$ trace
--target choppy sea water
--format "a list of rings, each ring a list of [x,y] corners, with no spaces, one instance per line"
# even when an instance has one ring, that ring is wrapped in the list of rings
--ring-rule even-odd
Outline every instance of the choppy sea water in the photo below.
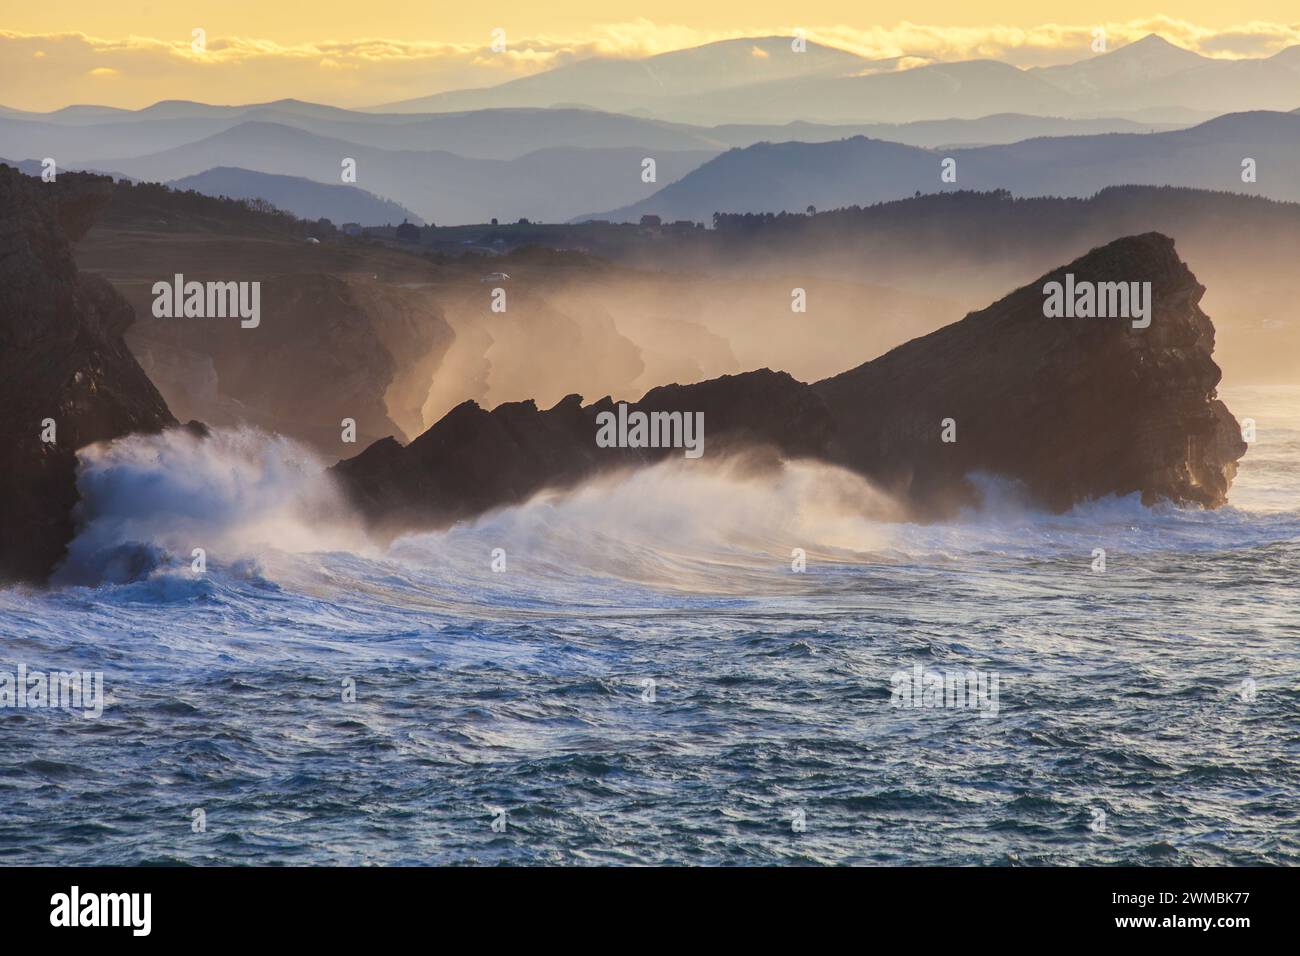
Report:
[[[1056,517],[1023,506],[1012,489],[990,481],[988,507],[949,524],[925,526],[883,520],[887,504],[850,476],[808,465],[757,478],[670,466],[531,503],[442,534],[409,536],[381,549],[334,522],[330,490],[290,446],[246,433],[223,433],[213,442],[134,440],[88,458],[82,478],[91,520],[57,589],[0,589],[0,669],[103,671],[106,705],[98,720],[56,709],[0,708],[0,863],[249,864],[646,863],[701,864],[1300,864],[1300,388],[1228,390],[1229,407],[1259,428],[1226,509],[1209,513],[1107,499]],[[997,676],[997,711],[894,706],[892,676],[923,669]],[[206,549],[206,573],[191,570],[192,547]],[[806,572],[792,571],[793,549],[806,552]]]

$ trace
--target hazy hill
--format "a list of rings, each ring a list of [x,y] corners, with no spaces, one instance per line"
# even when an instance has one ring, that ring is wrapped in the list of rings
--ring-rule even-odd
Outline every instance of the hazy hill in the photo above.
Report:
[[[1072,97],[1033,74],[991,59],[928,65],[910,69],[861,75],[807,78],[722,91],[703,97],[685,97],[667,104],[663,115],[701,123],[711,118],[737,117],[742,122],[767,123],[798,119],[827,123],[871,122],[902,122],[956,118],[974,118],[1005,111],[1058,116],[1071,114],[1074,105]]]
[[[578,104],[620,112],[653,109],[661,100],[704,95],[743,86],[815,76],[844,75],[872,68],[872,62],[848,52],[809,42],[804,53],[793,53],[790,37],[764,37],[727,40],[637,59],[591,58],[487,88],[446,92],[375,107],[383,112],[433,112],[511,107],[545,107]]]
[[[17,169],[24,174],[29,176],[40,177],[42,173],[42,165],[40,161],[36,160],[25,160],[19,161],[0,157],[0,165],[7,165]]]
[[[1125,184],[1173,185],[1234,191],[1280,199],[1300,199],[1300,118],[1291,113],[1260,112],[1229,114],[1187,129],[1156,134],[1034,139],[1018,144],[954,151],[960,166],[965,158],[975,159],[979,178],[966,183],[977,188],[1003,187],[1023,195],[1086,196],[1106,186]],[[1257,183],[1242,182],[1242,161],[1249,157],[1257,163]]]
[[[851,125],[976,118],[1006,113],[1073,118],[1116,118],[1156,124],[1185,124],[1230,111],[1259,110],[1291,111],[1300,106],[1300,45],[1263,58],[1224,60],[1203,56],[1152,35],[1129,45],[1057,66],[1023,69],[993,59],[945,63],[871,59],[813,43],[797,54],[786,37],[735,39],[643,58],[591,58],[485,88],[444,92],[362,111],[286,99],[259,104],[216,105],[170,100],[136,111],[79,104],[43,114],[0,108],[2,121],[42,125],[0,128],[0,152],[31,157],[37,147],[17,148],[10,143],[54,142],[82,157],[99,159],[170,148],[188,127],[142,124],[190,124],[187,134],[196,139],[249,120],[289,124],[315,133],[392,149],[442,149],[466,155],[508,159],[545,146],[648,146],[677,149],[749,144],[754,141],[713,143],[711,133],[674,124],[780,126],[791,122]],[[54,139],[49,127],[98,128],[104,145],[91,156],[72,141]],[[917,144],[1006,141],[1002,136],[921,141],[861,129],[854,131]],[[541,108],[564,110],[562,114],[482,114],[486,110],[532,111]],[[460,114],[456,122],[439,122],[437,115]],[[1062,133],[1068,130],[1032,130],[1022,135]],[[134,124],[135,148],[124,124]]]
[[[929,148],[951,145],[979,145],[1009,143],[1035,137],[1086,135],[1121,132],[1142,133],[1168,130],[1182,124],[1154,124],[1119,118],[1075,118],[1031,115],[1019,113],[999,113],[972,119],[945,119],[895,123],[821,124],[799,121],[778,126],[735,124],[721,125],[709,128],[712,138],[728,147],[743,147],[762,142],[826,142],[858,136]]]
[[[341,185],[342,160],[356,159],[357,187],[391,199],[431,221],[451,223],[523,218],[551,220],[572,218],[602,199],[620,204],[651,195],[658,186],[641,181],[641,162],[648,152],[643,148],[543,149],[512,160],[469,159],[446,151],[391,151],[315,135],[288,125],[245,122],[203,140],[153,154],[113,160],[113,169],[139,179],[166,182],[198,174],[214,167],[226,166]],[[673,181],[713,156],[713,152],[656,150],[658,183]]]
[[[382,110],[437,111],[529,106],[580,105],[700,124],[780,124],[798,120],[831,123],[900,122],[931,119],[970,118],[1007,111],[1077,117],[1115,115],[1171,123],[1186,122],[1189,109],[1202,118],[1209,113],[1252,109],[1295,110],[1300,92],[1300,47],[1265,58],[1221,61],[1177,47],[1154,35],[1126,46],[1061,66],[1025,69],[990,60],[930,64],[903,69],[899,60],[870,61],[845,52],[810,44],[806,54],[793,53],[786,37],[728,41],[643,59],[592,59],[484,89],[453,91],[377,108]]]
[[[0,116],[0,151],[34,158],[53,157],[62,165],[98,165],[122,157],[173,148],[201,139],[234,125],[235,121],[210,119],[138,120],[129,115],[111,122],[88,124],[63,124],[43,120]]]
[[[297,177],[263,173],[231,167],[218,167],[199,174],[172,181],[166,185],[179,190],[193,190],[211,196],[224,196],[237,199],[265,199],[277,207],[304,219],[328,218],[336,225],[348,222],[356,222],[362,225],[380,225],[410,220],[418,225],[423,223],[423,219],[401,205],[349,185],[329,185]]]
[[[1291,47],[1269,57],[1238,60],[1223,60],[1206,57],[1178,47],[1153,34],[1132,44],[1071,65],[1045,68],[1035,71],[1042,78],[1075,96],[1081,109],[1109,110],[1136,110],[1179,105],[1217,112],[1248,110],[1293,110],[1300,99],[1300,47]]]
[[[1118,49],[1068,64],[1038,68],[1032,71],[1066,92],[1086,96],[1122,89],[1137,84],[1148,84],[1213,62],[1209,58],[1177,46],[1154,34]]]
[[[58,122],[49,114],[0,115],[0,152],[33,157],[53,156],[67,163],[98,164],[121,157],[138,156],[186,145],[251,121],[289,126],[317,135],[393,150],[443,150],[467,157],[509,159],[546,147],[614,147],[637,146],[655,149],[721,149],[735,145],[746,145],[764,137],[761,132],[742,142],[718,138],[704,128],[583,109],[520,109],[438,114],[384,116],[323,107],[319,111],[273,104],[242,107],[209,107],[202,104],[186,104],[193,109],[157,114],[152,107],[118,116],[108,122]]]
[[[59,114],[0,113],[0,154],[55,158],[62,164],[109,168],[118,158],[141,156],[182,146],[218,134],[249,120],[288,126],[317,135],[389,150],[443,150],[468,158],[513,159],[542,148],[606,148],[639,147],[651,150],[722,150],[767,141],[829,141],[859,135],[922,146],[1005,143],[1033,136],[1152,131],[1152,124],[1113,118],[1075,119],[1002,113],[977,118],[880,124],[819,124],[802,121],[780,125],[744,125],[698,126],[586,109],[510,109],[426,114],[371,114],[291,101],[243,106],[212,106],[194,103],[166,102],[135,111],[114,111],[110,120],[93,116],[77,122]]]
[[[74,105],[47,112],[34,112],[0,108],[0,113],[15,118],[39,121],[68,126],[81,125],[98,125],[123,120],[156,120],[167,121],[189,119],[237,118],[259,111],[274,111],[278,113],[320,118],[337,118],[355,115],[372,117],[374,121],[382,123],[385,118],[369,114],[355,114],[347,109],[286,98],[264,103],[236,105],[210,104],[186,100],[162,100],[138,110],[91,105]]]
[[[762,143],[728,152],[712,160],[641,202],[608,212],[599,212],[585,218],[636,221],[644,214],[655,214],[666,220],[689,219],[708,221],[714,212],[757,212],[802,211],[809,205],[825,208],[890,199],[919,190],[933,190],[938,180],[938,155],[916,147],[859,137],[828,143]]]
[[[666,218],[708,219],[715,212],[803,211],[810,204],[822,209],[894,199],[912,194],[961,189],[1006,189],[1019,196],[1048,195],[1087,196],[1107,186],[1129,184],[1174,185],[1235,191],[1281,199],[1300,199],[1300,118],[1291,113],[1258,112],[1227,115],[1192,128],[1161,133],[1038,138],[1007,145],[935,151],[858,137],[837,142],[762,144],[726,152],[642,202],[593,217],[632,222],[647,212]],[[1243,158],[1256,159],[1259,181],[1247,184],[1241,180]],[[957,183],[941,182],[941,162],[948,157],[956,161]]]
[[[673,92],[669,87],[636,100],[609,96],[597,87],[577,92],[562,102],[626,111],[638,111],[665,119],[698,124],[781,124],[798,120],[825,123],[897,122],[952,118],[973,118],[1004,111],[1066,116],[1076,105],[1073,97],[1033,74],[996,61],[950,62],[897,71],[893,63],[862,61],[863,69],[827,71],[765,79],[709,90]],[[558,101],[529,92],[522,97],[508,87],[540,78],[529,77],[483,91],[470,98],[453,92],[417,101],[420,109],[459,109],[514,105],[552,105]],[[803,55],[790,52],[787,44],[775,57],[798,59]]]

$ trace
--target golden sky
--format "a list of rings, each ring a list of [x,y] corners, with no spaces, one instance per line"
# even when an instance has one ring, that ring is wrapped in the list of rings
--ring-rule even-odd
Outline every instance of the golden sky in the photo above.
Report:
[[[1105,26],[1113,47],[1154,31],[1183,46],[1216,56],[1260,56],[1300,42],[1300,11],[1295,0],[1254,0],[1246,14],[1219,0],[1179,0],[1177,16],[1161,13],[1171,7],[1112,0],[1056,5],[1026,0],[911,0],[905,5],[877,5],[841,0],[806,0],[796,3],[767,0],[657,0],[633,4],[616,0],[561,0],[447,5],[429,0],[322,0],[310,3],[261,0],[125,1],[60,0],[56,3],[8,3],[0,28],[0,105],[44,111],[77,102],[137,108],[167,97],[233,103],[292,97],[347,106],[371,105],[460,87],[488,85],[588,56],[641,56],[737,36],[786,35],[800,27],[813,39],[876,58],[912,54],[946,60],[992,57],[1027,66],[1088,57],[1092,29]],[[505,30],[508,51],[495,55],[488,49],[493,28]],[[206,50],[192,50],[192,30],[205,30]]]

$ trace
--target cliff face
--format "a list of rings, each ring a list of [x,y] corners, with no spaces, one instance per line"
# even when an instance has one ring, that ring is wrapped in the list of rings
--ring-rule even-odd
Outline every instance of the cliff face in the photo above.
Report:
[[[414,436],[426,429],[422,408],[438,365],[454,339],[454,332],[426,287],[434,268],[424,258],[353,241],[305,242],[314,225],[255,210],[235,201],[172,191],[156,184],[116,184],[108,206],[74,251],[80,269],[106,277],[134,308],[136,320],[126,334],[126,343],[178,418],[197,418],[216,428],[248,424],[302,441],[332,461],[358,449],[342,440],[343,419],[353,419],[362,447],[386,435]],[[185,282],[257,283],[260,321],[247,327],[241,319],[154,317],[156,282],[172,283],[179,273]]]
[[[130,307],[105,280],[77,272],[70,248],[110,199],[109,181],[95,177],[61,173],[56,183],[46,183],[0,164],[0,410],[0,580],[43,581],[61,557],[72,533],[77,448],[134,431],[154,431],[175,423],[165,403],[127,349],[122,336],[134,317]],[[42,441],[46,418],[53,421],[55,442]]]
[[[760,447],[782,456],[819,458],[853,469],[893,492],[924,516],[937,516],[978,498],[968,476],[985,471],[1019,480],[1040,503],[1058,510],[1093,497],[1139,492],[1147,503],[1163,499],[1212,507],[1222,505],[1244,448],[1237,423],[1214,394],[1221,374],[1211,357],[1215,330],[1198,305],[1204,290],[1177,256],[1170,238],[1149,234],[1117,240],[1017,291],[989,307],[834,378],[808,386],[769,370],[653,390],[629,410],[704,412],[706,457]],[[334,469],[346,489],[373,524],[392,529],[441,525],[525,498],[543,488],[568,486],[600,470],[644,464],[681,450],[602,448],[596,444],[597,415],[615,408],[609,398],[585,408],[575,394],[545,412],[530,402],[504,405],[489,413],[470,402],[457,408],[405,448],[388,438]],[[1086,283],[1150,283],[1150,325],[1137,329],[1130,318],[1049,318],[1044,315],[1045,284]]]
[[[252,264],[256,248],[222,260],[219,270],[201,262],[202,247],[157,250],[151,257],[153,276],[169,280],[176,271],[198,281],[234,279],[261,282],[261,324],[256,328],[242,328],[238,321],[153,318],[151,281],[118,284],[139,317],[126,338],[129,346],[179,417],[194,417],[216,427],[249,423],[296,438],[332,458],[354,447],[340,444],[341,420],[352,418],[364,443],[422,424],[420,409],[440,357],[452,337],[447,323],[415,291],[384,287],[381,283],[319,272],[275,273],[272,252]]]

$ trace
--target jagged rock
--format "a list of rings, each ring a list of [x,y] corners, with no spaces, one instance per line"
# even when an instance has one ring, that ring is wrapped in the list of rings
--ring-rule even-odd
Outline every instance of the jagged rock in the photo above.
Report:
[[[84,232],[109,199],[108,179],[63,173],[55,183],[46,183],[0,164],[0,410],[0,580],[43,581],[61,557],[74,529],[76,451],[83,446],[135,431],[154,431],[175,423],[163,400],[128,351],[121,335],[134,319],[131,308],[103,278],[77,272],[69,242]],[[54,421],[55,443],[41,441],[46,419]]]
[[[1204,291],[1166,236],[1150,233],[1114,241],[1014,292],[989,307],[813,387],[826,402],[837,422],[837,442],[830,456],[929,512],[943,512],[974,495],[965,477],[979,471],[1018,478],[1037,500],[1058,511],[1087,498],[1140,492],[1146,504],[1162,499],[1211,507],[1222,505],[1245,447],[1238,424],[1215,394],[1222,374],[1212,358],[1215,328],[1198,306]],[[1148,328],[1136,328],[1123,318],[1045,318],[1043,286],[1070,273],[1077,282],[1151,282],[1153,311]],[[941,422],[954,419],[956,442],[941,442]]]
[[[539,410],[533,401],[504,404],[489,412],[472,401],[463,402],[405,448],[391,438],[374,443],[359,455],[333,466],[354,503],[374,526],[393,533],[411,527],[439,527],[499,505],[520,502],[543,489],[571,485],[599,471],[643,465],[670,455],[683,456],[682,448],[599,448],[596,443],[597,419],[601,412],[617,412],[617,405],[610,396],[585,407],[577,394],[568,396],[548,410]],[[629,412],[703,412],[706,424],[705,451],[708,456],[764,447],[788,455],[811,455],[826,451],[832,424],[824,404],[788,374],[763,370],[687,385],[670,385],[652,389],[639,403],[629,404]],[[765,415],[751,414],[758,407]]]
[[[704,412],[707,458],[758,446],[783,456],[818,458],[852,468],[909,503],[922,516],[937,516],[978,498],[969,476],[980,471],[1020,480],[1038,502],[1058,510],[1092,497],[1139,492],[1147,503],[1162,499],[1211,507],[1222,505],[1244,448],[1236,421],[1215,395],[1221,372],[1213,360],[1214,327],[1198,305],[1204,290],[1176,253],[1171,239],[1154,233],[1114,241],[980,311],[843,374],[809,386],[769,369],[692,384],[654,388],[631,410]],[[518,502],[545,488],[569,486],[601,470],[644,464],[675,452],[596,447],[597,414],[615,407],[609,398],[586,407],[575,394],[543,412],[530,402],[508,404],[489,412],[468,401],[405,447],[385,438],[333,470],[372,525],[389,530],[444,525],[500,505]],[[1149,328],[1137,328],[1126,318],[1046,318],[1043,285],[1068,273],[1081,282],[1151,282],[1153,309]],[[944,419],[952,419],[954,441],[944,441]]]

